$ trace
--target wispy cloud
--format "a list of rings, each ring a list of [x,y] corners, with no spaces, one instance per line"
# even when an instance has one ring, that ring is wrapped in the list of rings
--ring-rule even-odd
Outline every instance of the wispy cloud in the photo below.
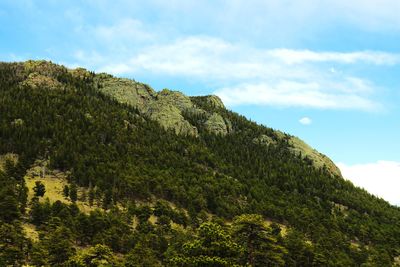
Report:
[[[371,193],[388,201],[392,204],[400,206],[400,196],[399,192],[400,184],[400,162],[388,161],[378,161],[373,163],[350,165],[339,163],[337,165],[345,178],[351,181],[356,185],[365,189]]]
[[[378,111],[383,108],[380,104],[370,99],[367,95],[361,94],[340,92],[340,90],[334,88],[335,86],[339,88],[347,85],[341,84],[333,84],[333,87],[329,88],[322,86],[328,84],[329,81],[322,84],[314,82],[304,83],[288,81],[280,81],[275,84],[271,83],[243,84],[233,87],[228,87],[220,89],[215,92],[223,101],[227,106],[244,105],[249,105],[253,104],[258,105],[281,106],[286,107],[302,107],[322,109],[344,109],[370,111]]]
[[[374,98],[380,89],[366,77],[357,75],[346,70],[353,68],[391,66],[400,64],[400,54],[377,51],[367,51],[339,52],[286,49],[262,49],[205,35],[180,37],[171,40],[156,31],[148,33],[147,26],[139,21],[127,19],[110,26],[97,26],[91,34],[95,40],[106,40],[108,53],[99,54],[95,51],[76,51],[74,56],[78,63],[89,64],[93,69],[119,75],[133,75],[143,73],[155,75],[166,75],[194,80],[211,84],[217,88],[214,93],[221,97],[227,106],[250,104],[291,107],[302,107],[324,109],[347,109],[367,111],[380,111],[384,107]]]
[[[362,63],[366,63],[380,65],[392,65],[400,63],[400,54],[395,54],[377,51],[363,51],[343,53],[337,52],[318,52],[307,50],[274,49],[268,52],[271,56],[280,60],[288,64],[299,64],[307,62],[323,62],[342,63],[347,64]]]
[[[141,21],[129,18],[125,18],[112,25],[99,25],[91,28],[93,31],[96,37],[104,42],[115,44],[120,43],[123,45],[134,42],[148,41],[154,38],[154,35],[148,29],[147,31],[145,25]]]
[[[300,119],[299,122],[300,123],[304,125],[308,125],[312,124],[312,120],[308,117],[304,117]]]

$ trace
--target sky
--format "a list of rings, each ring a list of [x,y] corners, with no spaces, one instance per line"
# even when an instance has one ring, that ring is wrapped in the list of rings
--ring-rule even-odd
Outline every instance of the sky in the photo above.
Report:
[[[172,0],[112,0],[1,0],[0,5],[0,61],[22,61],[30,59],[46,59],[72,68],[80,66],[98,72],[105,72],[147,83],[157,90],[165,88],[181,91],[188,95],[217,94],[228,108],[262,124],[297,136],[332,159],[340,168],[345,178],[396,205],[400,205],[400,193],[395,189],[400,188],[400,36],[400,1],[396,0],[219,0],[206,1]]]

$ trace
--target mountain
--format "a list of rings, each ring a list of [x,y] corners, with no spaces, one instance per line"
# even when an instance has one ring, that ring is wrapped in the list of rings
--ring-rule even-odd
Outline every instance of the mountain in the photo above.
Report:
[[[97,74],[81,68],[71,69],[45,61],[0,63],[0,266],[29,264],[39,266],[391,266],[398,263],[400,252],[400,210],[343,179],[339,170],[329,158],[318,152],[296,137],[255,123],[238,114],[228,110],[217,96],[188,97],[179,92],[166,89],[157,92],[147,85],[133,80],[117,78],[103,73]]]

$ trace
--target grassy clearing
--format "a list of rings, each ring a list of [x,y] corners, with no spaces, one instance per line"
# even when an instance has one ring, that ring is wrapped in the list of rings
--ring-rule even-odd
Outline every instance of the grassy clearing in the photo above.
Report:
[[[28,196],[28,202],[33,198],[34,194],[33,189],[37,180],[44,184],[46,191],[44,197],[41,197],[40,200],[42,202],[48,198],[51,203],[58,201],[67,204],[72,204],[71,200],[63,195],[63,190],[66,185],[70,185],[67,179],[67,173],[55,170],[46,169],[47,165],[45,161],[36,161],[34,165],[27,171],[25,178],[26,185],[29,189]],[[84,193],[87,193],[85,188],[78,188],[78,200],[76,203],[81,211],[87,214],[98,207],[97,205],[90,206],[88,202],[79,200]]]
[[[63,196],[63,189],[65,185],[68,185],[68,182],[65,180],[60,178],[56,178],[52,176],[44,176],[43,178],[39,177],[25,177],[26,186],[27,186],[29,190],[28,197],[29,200],[33,199],[34,193],[33,189],[37,180],[44,184],[46,191],[44,197],[40,199],[42,201],[47,198],[53,203],[54,202],[58,201],[58,200],[64,203],[70,203],[70,201]]]

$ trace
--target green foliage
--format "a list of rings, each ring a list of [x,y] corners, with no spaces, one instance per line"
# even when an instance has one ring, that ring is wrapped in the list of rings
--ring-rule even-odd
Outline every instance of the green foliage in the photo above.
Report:
[[[75,250],[73,246],[73,242],[72,235],[71,231],[67,228],[63,226],[58,226],[53,230],[49,232],[42,242],[49,254],[49,264],[52,266],[60,266],[63,264],[74,254]]]
[[[82,267],[100,267],[113,266],[117,266],[117,262],[113,254],[112,250],[108,247],[104,245],[99,244],[97,245],[80,251],[68,261],[67,265],[71,266]]]
[[[272,229],[266,226],[262,216],[255,214],[245,214],[239,216],[234,219],[232,227],[233,229],[233,234],[239,242],[241,242],[244,248],[244,255],[245,263],[251,266],[284,266],[285,261],[284,261],[283,257],[286,253],[286,249],[278,243],[276,239],[272,233]]]
[[[35,185],[33,189],[34,192],[36,197],[43,197],[46,191],[45,189],[45,185],[41,182],[36,180]]]
[[[72,202],[76,202],[78,197],[77,192],[77,187],[75,183],[74,183],[70,185],[69,190],[69,196]]]
[[[33,244],[33,245],[30,252],[30,263],[35,266],[49,266],[49,255],[47,250],[43,245],[42,243],[38,242],[37,242]]]
[[[22,228],[17,224],[0,223],[0,266],[19,266],[23,263],[25,248],[27,244],[26,240],[22,232]]]
[[[200,225],[195,240],[188,242],[183,245],[183,255],[178,256],[171,259],[171,264],[178,266],[231,266],[236,265],[237,256],[240,251],[240,247],[234,242],[229,234],[218,224],[208,222]]]
[[[51,207],[50,203],[47,198],[44,203],[40,203],[37,197],[32,199],[30,214],[31,222],[36,225],[40,225],[45,222],[49,220],[51,216]]]
[[[0,170],[0,222],[2,221],[10,223],[19,218],[21,214],[20,213],[25,211],[25,209],[27,198],[27,189],[22,178],[24,174],[24,163],[22,159],[18,164],[14,164],[11,160],[6,160],[5,163],[4,171]]]
[[[18,202],[12,191],[8,188],[3,188],[1,189],[0,190],[0,221],[11,222],[14,220],[19,218],[20,214],[18,208]]]
[[[63,193],[64,197],[68,198],[69,196],[69,186],[67,185],[65,185],[63,189]]]
[[[133,265],[141,260],[150,264],[168,265],[168,259],[179,259],[176,264],[187,264],[186,260],[198,265],[250,264],[249,255],[253,264],[282,265],[282,258],[287,266],[360,266],[364,264],[390,264],[400,251],[400,210],[356,187],[324,168],[315,168],[307,159],[293,153],[289,136],[252,122],[241,116],[225,109],[218,100],[207,97],[191,97],[193,104],[205,112],[182,112],[184,119],[199,130],[199,137],[178,135],[173,131],[167,130],[135,108],[112,99],[101,92],[103,78],[91,72],[80,70],[70,70],[45,61],[23,63],[0,63],[0,155],[9,153],[18,154],[18,161],[6,161],[0,175],[0,222],[4,235],[9,231],[10,235],[0,243],[9,252],[1,264],[16,261],[16,255],[29,264],[31,259],[39,265],[42,256],[44,264],[60,265],[74,257],[74,246],[93,247],[98,244],[108,246],[114,253],[129,254]],[[27,210],[27,192],[24,179],[25,172],[37,158],[50,158],[50,168],[68,172],[69,196],[74,203],[77,199],[77,187],[88,188],[88,201],[91,207],[102,207],[108,211],[93,210],[85,214],[74,205],[32,199]],[[30,251],[25,252],[18,223],[27,219],[36,226],[40,240]],[[227,132],[226,136],[211,134],[205,126],[210,114],[216,114],[220,123],[224,122]],[[290,228],[287,236],[281,236],[278,228],[267,227],[261,223],[262,218],[267,218]],[[238,216],[234,221],[232,236],[223,227],[224,222],[242,214],[259,214]],[[152,92],[148,87],[138,86],[136,94],[146,96]],[[107,90],[119,84],[118,79],[107,76],[111,83]],[[157,217],[156,225],[148,221],[151,214]],[[260,145],[260,136],[268,141],[268,145]],[[207,224],[209,214],[217,224]],[[211,234],[220,235],[221,241],[213,240]],[[134,215],[139,222],[135,229],[133,222]],[[50,247],[52,243],[59,244],[56,248]],[[135,201],[141,205],[127,205]],[[187,242],[194,234],[196,239]],[[128,208],[120,210],[116,206]]]
[[[153,266],[155,267],[162,266],[161,262],[159,260],[156,255],[156,252],[147,246],[141,243],[138,243],[127,255],[125,259],[124,266],[131,267],[142,267]]]
[[[285,236],[284,243],[285,246],[288,251],[284,258],[287,266],[312,266],[314,259],[314,253],[313,248],[311,244],[306,242],[305,237],[299,232],[293,229]]]

